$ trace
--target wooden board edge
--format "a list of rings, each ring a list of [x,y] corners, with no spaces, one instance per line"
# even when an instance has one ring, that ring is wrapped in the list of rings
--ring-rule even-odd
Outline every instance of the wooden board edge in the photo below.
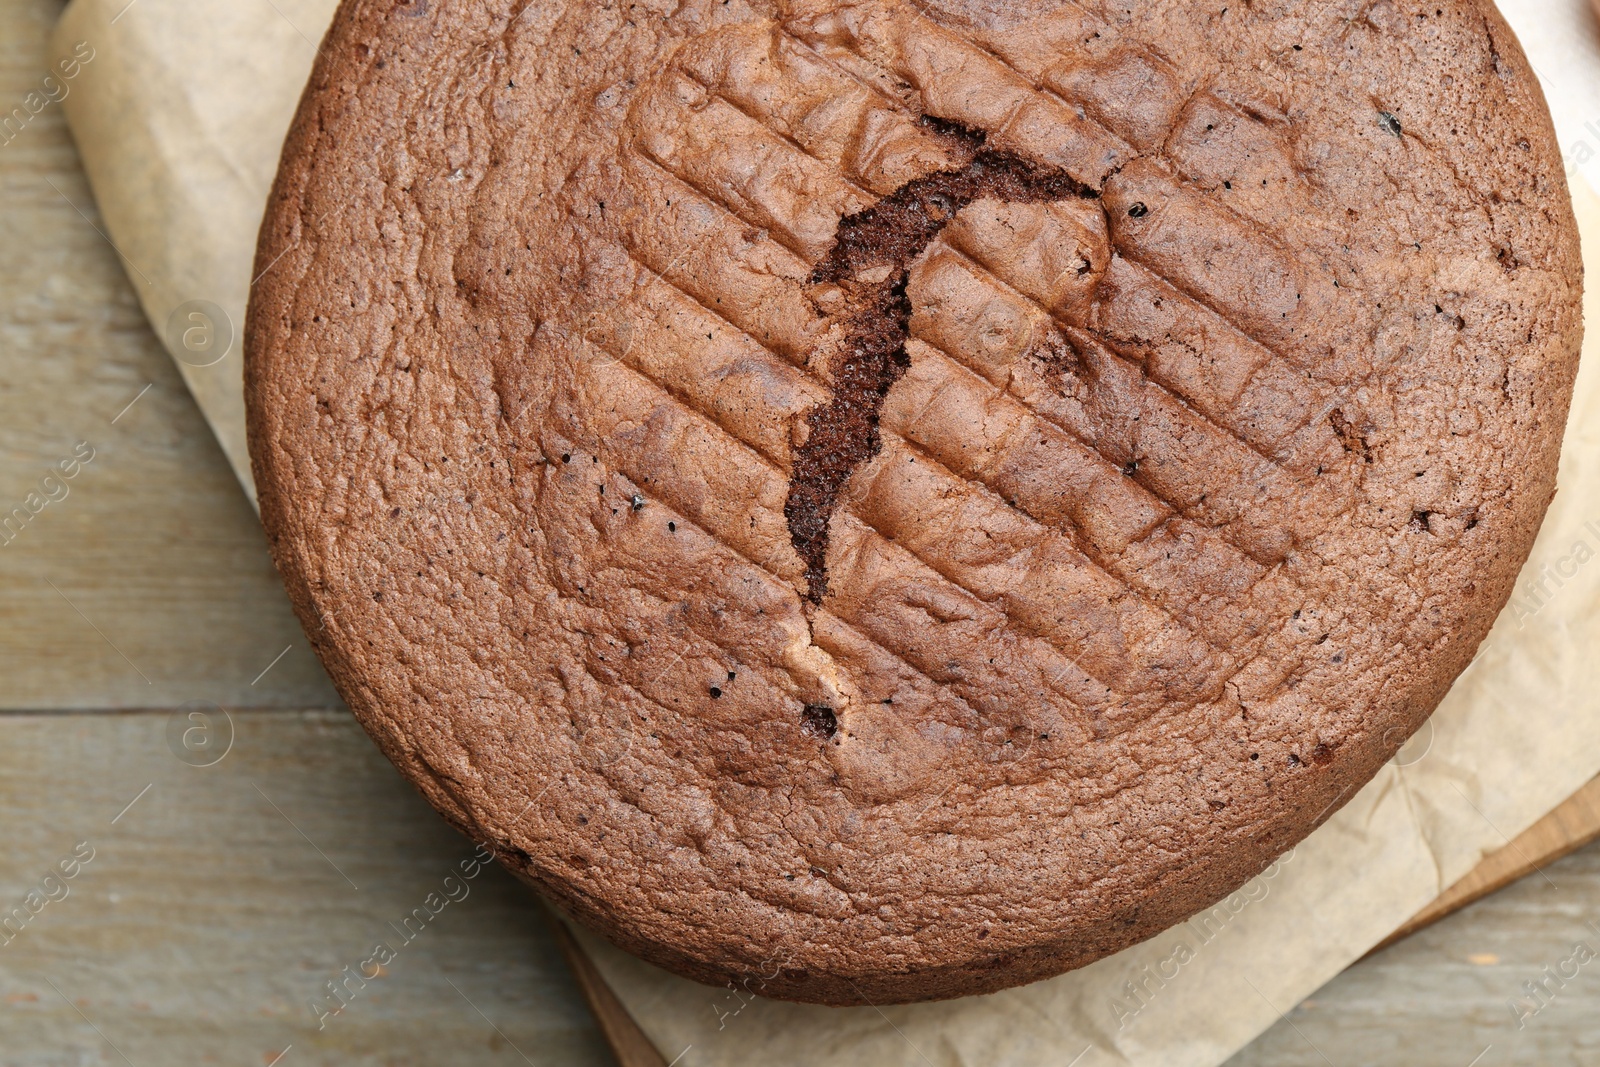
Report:
[[[1369,952],[1375,953],[1600,838],[1600,777],[1596,777],[1538,822],[1485,858],[1467,874]]]
[[[558,946],[620,1067],[669,1067],[665,1059],[626,1009],[568,928],[563,918],[551,907],[545,905],[548,921]]]

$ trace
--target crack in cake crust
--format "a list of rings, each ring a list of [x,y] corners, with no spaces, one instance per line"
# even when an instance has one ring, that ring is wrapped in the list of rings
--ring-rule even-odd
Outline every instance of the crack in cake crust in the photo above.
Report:
[[[941,122],[945,135],[965,147],[971,159],[963,166],[912,180],[869,208],[841,219],[833,248],[811,275],[812,284],[836,287],[851,310],[843,315],[843,336],[832,343],[827,368],[835,396],[806,413],[807,439],[795,452],[785,513],[795,548],[804,562],[809,600],[820,604],[827,592],[826,561],[830,522],[840,493],[854,469],[880,451],[879,416],[889,392],[911,363],[905,348],[913,309],[906,292],[911,264],[964,208],[981,198],[1010,203],[1036,203],[1097,197],[1097,193],[1061,170],[1026,160],[1015,154],[983,149],[984,133]]]

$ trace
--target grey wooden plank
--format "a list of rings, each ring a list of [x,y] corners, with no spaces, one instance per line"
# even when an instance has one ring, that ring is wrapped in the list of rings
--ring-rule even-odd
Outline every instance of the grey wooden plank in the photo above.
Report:
[[[611,1062],[532,895],[495,866],[466,879],[458,866],[475,848],[432,813],[343,712],[235,712],[233,748],[213,767],[192,766],[173,755],[166,714],[0,716],[0,899],[0,954],[0,1066],[103,1063],[266,1063],[292,1044],[284,1067],[311,1065],[603,1065]],[[378,976],[351,981],[348,1005],[330,1016],[325,984],[373,959],[379,942],[396,953]],[[462,897],[405,931],[404,918],[453,892]],[[64,879],[57,865],[76,850],[93,856]],[[28,894],[60,897],[28,915]]]
[[[337,698],[306,645],[271,566],[259,526],[173,366],[144,320],[133,291],[139,272],[126,272],[105,237],[57,104],[48,104],[0,147],[0,617],[0,708],[149,707],[199,698],[255,706],[337,706]],[[43,85],[45,37],[62,5],[51,0],[0,0],[0,100],[7,115]],[[72,478],[40,484],[85,441],[95,457]],[[286,647],[292,650],[252,686],[259,673]]]

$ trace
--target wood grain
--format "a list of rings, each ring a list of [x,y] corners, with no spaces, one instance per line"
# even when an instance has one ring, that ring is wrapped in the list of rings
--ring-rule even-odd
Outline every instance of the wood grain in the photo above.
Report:
[[[381,756],[346,712],[234,712],[234,744],[215,766],[191,767],[169,747],[170,712],[105,715],[0,715],[0,836],[0,920],[11,915],[79,843],[93,852],[65,893],[9,932],[0,925],[0,1065],[87,1064],[266,1064],[291,1045],[282,1066],[505,1067],[527,1063],[600,1067],[612,1061],[567,972],[540,908],[526,889],[492,864],[470,879],[460,869],[475,847],[448,827]],[[363,967],[381,942],[395,953],[389,962]],[[345,1005],[328,995],[328,982],[341,984]]]
[[[245,706],[338,706],[338,699],[301,635],[266,554],[260,527],[166,353],[151,333],[134,295],[138,269],[126,270],[105,237],[57,104],[48,104],[0,148],[0,358],[0,518],[23,506],[26,519],[0,536],[0,615],[7,623],[0,647],[0,708],[48,709],[162,706],[198,699]],[[0,0],[0,100],[8,114],[42,84],[46,35],[61,6],[49,0]],[[63,486],[68,495],[29,515],[28,497],[80,441],[94,448],[94,460]]]

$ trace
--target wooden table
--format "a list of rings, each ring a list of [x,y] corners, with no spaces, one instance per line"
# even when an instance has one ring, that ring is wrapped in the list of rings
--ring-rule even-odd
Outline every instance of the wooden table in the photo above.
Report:
[[[405,785],[346,716],[300,634],[269,563],[260,531],[197,411],[142,317],[116,253],[105,238],[58,110],[47,106],[0,150],[0,516],[25,503],[49,468],[88,441],[95,458],[0,551],[0,918],[20,905],[26,918],[0,930],[0,1066],[50,1063],[364,1065],[608,1064],[612,1061],[543,921],[518,885],[492,869],[399,949],[377,979],[347,979],[462,859],[471,850]],[[1356,965],[1236,1057],[1232,1065],[1409,1064],[1600,1064],[1600,960],[1552,981],[1580,940],[1600,951],[1600,849],[1590,848]],[[41,83],[43,39],[61,8],[54,0],[0,0],[0,101],[8,111]],[[1511,1004],[1540,978],[1551,991],[1519,1030]],[[327,983],[343,981],[347,1006],[328,1015]],[[209,724],[221,758],[211,766],[198,732]]]
[[[0,920],[21,906],[11,931],[0,925],[0,1064],[193,1064],[374,1065],[607,1064],[612,1061],[529,894],[494,868],[404,944],[395,929],[472,850],[391,769],[344,711],[306,644],[278,584],[253,514],[167,357],[147,327],[116,254],[105,239],[58,108],[46,107],[0,150],[0,517],[23,505],[49,470],[86,440],[95,457],[0,549]],[[41,83],[44,39],[60,8],[48,0],[0,0],[0,100],[8,111]],[[328,983],[361,966],[378,940],[403,945],[378,979],[346,981],[348,1007],[318,1023]],[[190,711],[213,716],[219,745],[231,720],[232,748],[213,766],[191,733]]]

